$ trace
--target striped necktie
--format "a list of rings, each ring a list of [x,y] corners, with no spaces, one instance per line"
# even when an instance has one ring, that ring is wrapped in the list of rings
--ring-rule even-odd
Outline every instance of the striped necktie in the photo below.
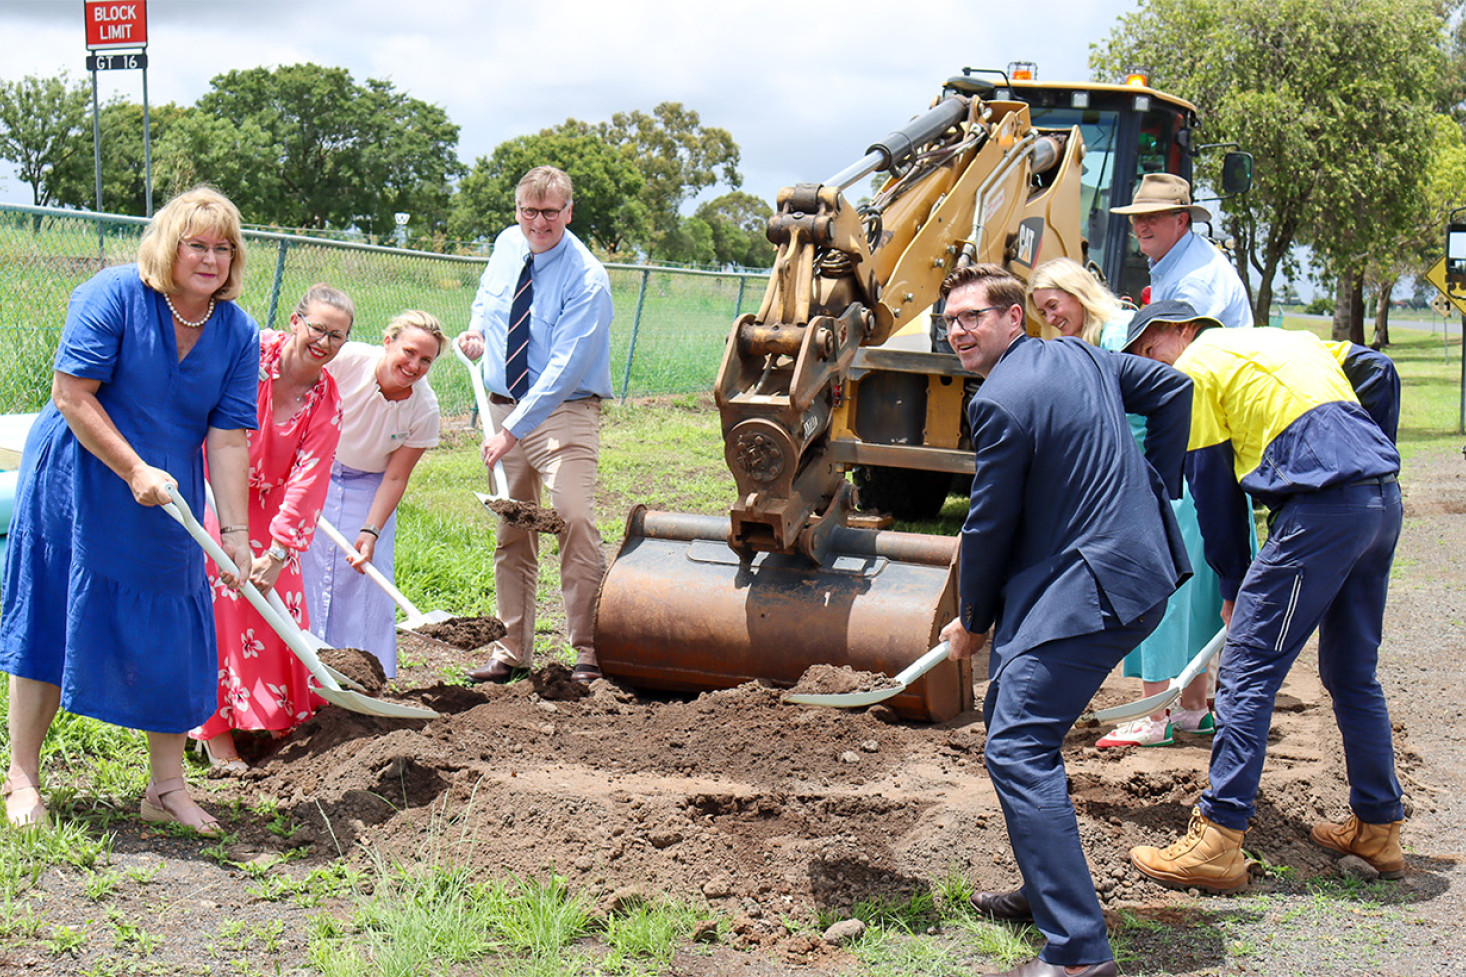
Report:
[[[526,256],[511,305],[506,346],[505,375],[511,399],[522,400],[527,394],[530,387],[528,353],[530,339],[531,311],[533,296],[533,252]]]

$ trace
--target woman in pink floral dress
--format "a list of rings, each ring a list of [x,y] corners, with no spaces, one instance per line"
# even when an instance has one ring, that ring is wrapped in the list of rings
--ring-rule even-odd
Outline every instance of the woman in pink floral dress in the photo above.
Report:
[[[341,430],[341,403],[335,381],[323,370],[347,339],[354,319],[354,305],[344,293],[320,283],[306,291],[290,321],[290,332],[261,332],[257,430],[249,433],[250,544],[254,559],[250,580],[264,593],[273,587],[301,627],[309,627],[298,558],[310,545],[322,507]],[[208,564],[219,650],[219,710],[191,735],[202,742],[212,765],[233,773],[246,769],[232,736],[233,730],[263,730],[279,735],[294,729],[322,705],[309,672],[241,594],[220,583],[216,566]],[[210,513],[210,532],[220,530]]]

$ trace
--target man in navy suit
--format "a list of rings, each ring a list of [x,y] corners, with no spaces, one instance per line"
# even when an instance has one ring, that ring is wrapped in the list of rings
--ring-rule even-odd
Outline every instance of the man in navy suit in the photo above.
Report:
[[[1025,335],[1023,285],[997,265],[977,265],[955,271],[942,285],[949,341],[965,368],[986,378],[967,408],[977,462],[969,512],[961,538],[959,617],[942,630],[954,658],[966,658],[985,647],[989,628],[995,628],[985,709],[987,769],[1004,812],[1024,886],[1009,893],[977,893],[972,901],[979,910],[1003,920],[1031,918],[1049,940],[1038,957],[1008,972],[1009,977],[1108,977],[1117,973],[1079,835],[1060,751],[1065,736],[1112,668],[1159,624],[1167,598],[1191,571],[1168,499],[1178,495],[1189,430],[1192,382],[1178,371],[1090,346],[1077,339],[1042,341]],[[1145,454],[1135,445],[1126,412],[1147,417]]]

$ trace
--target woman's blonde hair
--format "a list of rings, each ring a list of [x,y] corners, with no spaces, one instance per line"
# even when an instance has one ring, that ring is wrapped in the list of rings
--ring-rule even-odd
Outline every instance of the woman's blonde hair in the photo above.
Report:
[[[436,338],[438,342],[438,355],[441,356],[448,340],[438,319],[430,313],[420,310],[405,310],[390,321],[384,331],[384,339],[395,340],[406,328],[415,328],[423,330]]]
[[[1027,303],[1030,314],[1039,319],[1044,319],[1034,303],[1033,294],[1040,289],[1058,289],[1075,297],[1087,313],[1080,338],[1092,345],[1099,345],[1101,334],[1106,323],[1123,315],[1125,310],[1119,299],[1106,288],[1084,267],[1070,258],[1057,258],[1038,266],[1034,271],[1027,288]]]
[[[239,211],[230,200],[211,187],[199,186],[178,195],[157,212],[149,223],[140,242],[137,257],[140,275],[145,284],[164,294],[174,294],[180,291],[172,275],[181,241],[190,236],[207,233],[225,238],[235,249],[225,281],[212,295],[217,300],[233,300],[241,293],[245,259]]]

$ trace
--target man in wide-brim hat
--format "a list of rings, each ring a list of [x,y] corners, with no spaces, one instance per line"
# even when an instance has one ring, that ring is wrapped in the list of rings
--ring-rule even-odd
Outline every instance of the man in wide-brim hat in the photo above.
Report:
[[[1161,173],[1145,175],[1130,205],[1113,208],[1111,212],[1128,216],[1140,250],[1149,260],[1151,276],[1150,302],[1173,300],[1186,301],[1202,314],[1213,317],[1229,327],[1252,326],[1253,318],[1245,287],[1224,254],[1208,241],[1191,230],[1195,221],[1211,221],[1208,210],[1192,202],[1190,183],[1177,175]]]

